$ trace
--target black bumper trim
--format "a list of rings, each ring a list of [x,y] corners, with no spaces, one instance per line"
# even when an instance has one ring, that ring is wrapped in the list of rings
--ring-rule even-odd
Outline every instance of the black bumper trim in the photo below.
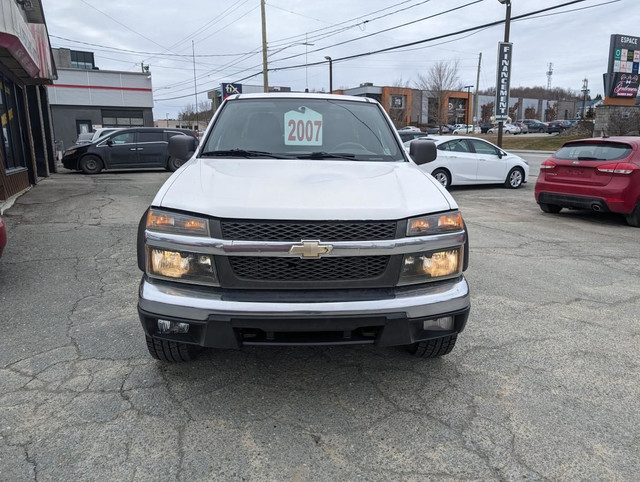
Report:
[[[146,334],[155,338],[209,347],[238,349],[244,345],[279,346],[346,345],[367,344],[375,344],[381,346],[409,345],[415,342],[439,338],[464,331],[471,307],[460,311],[422,318],[407,318],[404,313],[393,313],[369,316],[291,317],[242,317],[212,316],[206,321],[197,321],[173,317],[159,316],[145,311],[138,307],[139,317]],[[183,334],[158,334],[157,329],[157,318],[190,324],[189,333]],[[449,331],[426,331],[422,329],[422,321],[454,315],[454,328]]]

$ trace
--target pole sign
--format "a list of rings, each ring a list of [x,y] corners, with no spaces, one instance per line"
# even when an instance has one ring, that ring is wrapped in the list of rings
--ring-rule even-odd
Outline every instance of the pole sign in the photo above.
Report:
[[[510,80],[511,70],[512,52],[513,44],[509,42],[500,42],[498,52],[498,62],[496,88],[495,113],[495,121],[507,121],[509,114],[509,102]]]
[[[610,50],[606,91],[608,97],[615,98],[629,99],[634,102],[639,90],[640,80],[640,38],[622,35],[611,35]]]
[[[236,83],[221,83],[222,98],[223,100],[231,95],[238,94],[242,94],[242,84]]]

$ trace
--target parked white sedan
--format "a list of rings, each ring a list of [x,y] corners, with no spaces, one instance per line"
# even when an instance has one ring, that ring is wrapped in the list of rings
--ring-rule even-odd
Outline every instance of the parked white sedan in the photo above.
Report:
[[[527,161],[516,155],[508,153],[497,146],[482,139],[467,137],[463,138],[452,136],[431,136],[427,138],[434,141],[438,149],[437,160],[421,165],[421,169],[431,174],[446,188],[452,185],[493,184],[499,183],[508,188],[516,189],[528,181],[529,167]],[[405,148],[409,148],[410,142],[405,143]]]

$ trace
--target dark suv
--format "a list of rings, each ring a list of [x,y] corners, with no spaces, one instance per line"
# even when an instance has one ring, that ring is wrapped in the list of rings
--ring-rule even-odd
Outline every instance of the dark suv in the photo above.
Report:
[[[131,128],[117,131],[90,144],[75,146],[65,151],[62,161],[65,168],[73,170],[81,170],[86,174],[97,174],[103,169],[164,168],[170,171],[176,171],[185,160],[170,157],[167,148],[169,138],[176,135],[196,137],[193,132],[185,129],[157,128]]]

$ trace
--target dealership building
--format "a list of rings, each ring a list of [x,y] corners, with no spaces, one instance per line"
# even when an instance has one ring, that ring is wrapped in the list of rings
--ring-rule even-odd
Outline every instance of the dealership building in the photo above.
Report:
[[[133,72],[100,70],[95,64],[93,52],[78,51],[60,48],[53,51],[58,77],[48,89],[54,125],[55,137],[59,151],[72,145],[79,134],[90,132],[102,127],[153,127],[153,102],[151,72]]]

